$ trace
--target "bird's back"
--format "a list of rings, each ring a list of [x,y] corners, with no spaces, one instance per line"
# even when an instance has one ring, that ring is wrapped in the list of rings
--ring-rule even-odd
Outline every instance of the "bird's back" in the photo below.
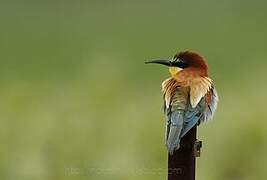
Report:
[[[190,100],[190,92],[191,86],[184,86],[173,78],[169,78],[163,82],[162,86],[163,90],[164,102],[164,110],[166,117],[166,136],[165,138],[168,151],[172,154],[174,150],[179,148],[180,139],[192,128],[196,125],[211,118],[216,108],[217,102],[217,94],[215,89],[212,85],[208,91],[199,101],[195,107],[191,105]]]

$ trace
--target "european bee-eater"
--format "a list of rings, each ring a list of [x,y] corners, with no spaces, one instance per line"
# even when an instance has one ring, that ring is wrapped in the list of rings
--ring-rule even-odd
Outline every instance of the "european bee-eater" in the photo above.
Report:
[[[212,80],[208,76],[208,66],[205,59],[197,53],[190,51],[184,51],[176,54],[172,60],[152,60],[145,63],[155,63],[164,65],[169,67],[169,70],[171,77],[167,79],[162,83],[162,87],[164,102],[164,113],[166,117],[166,132],[165,139],[168,152],[171,154],[180,147],[180,140],[188,131],[196,125],[198,125],[203,122],[209,121],[213,116],[217,106],[218,96]]]

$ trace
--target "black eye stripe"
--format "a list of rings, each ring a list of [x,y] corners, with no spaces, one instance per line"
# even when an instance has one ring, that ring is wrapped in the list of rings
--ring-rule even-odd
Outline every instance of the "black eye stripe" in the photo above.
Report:
[[[171,61],[175,63],[176,62],[183,62],[183,60],[179,59],[181,58],[176,57]]]
[[[178,57],[174,57],[171,61],[171,66],[175,66],[180,68],[184,68],[188,67],[188,64],[184,61]]]

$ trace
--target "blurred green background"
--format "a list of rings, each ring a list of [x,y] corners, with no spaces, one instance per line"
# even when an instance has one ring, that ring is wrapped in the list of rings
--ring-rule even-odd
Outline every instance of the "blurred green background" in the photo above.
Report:
[[[131,0],[95,1],[36,1],[2,0],[0,7],[0,140],[0,179],[11,180],[68,180],[72,179],[109,180],[127,179],[154,180],[166,179],[167,153],[164,144],[164,119],[162,108],[161,82],[169,76],[167,69],[160,66],[146,66],[143,61],[153,58],[170,58],[178,51],[189,49],[197,51],[207,58],[210,66],[210,74],[216,85],[220,99],[218,109],[213,122],[199,128],[199,139],[203,140],[202,156],[197,160],[197,180],[256,180],[266,179],[267,145],[266,107],[267,47],[267,1],[261,0],[251,1],[187,0],[151,1]]]

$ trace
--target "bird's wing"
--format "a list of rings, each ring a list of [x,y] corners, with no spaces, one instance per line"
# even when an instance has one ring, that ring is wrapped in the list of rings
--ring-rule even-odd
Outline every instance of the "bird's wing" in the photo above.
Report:
[[[182,89],[183,88],[178,88],[174,93],[172,96],[170,104],[167,107],[165,102],[165,113],[167,122],[166,123],[166,145],[169,152],[171,154],[177,149],[179,148],[180,140],[180,136],[183,128],[185,112],[187,107],[188,101],[188,95],[187,91]]]
[[[198,105],[201,100],[207,93],[211,88],[212,84],[212,80],[210,78],[206,77],[197,77],[199,78],[195,78],[191,79],[189,84],[190,88],[190,103],[193,108],[194,108]]]
[[[209,92],[207,93],[206,97],[205,101],[206,99],[206,107],[204,111],[204,115],[202,120],[201,118],[201,123],[204,122],[211,120],[217,108],[217,105],[219,100],[217,92],[215,86],[214,88],[213,84]]]
[[[190,103],[189,104],[187,110],[185,113],[184,122],[183,128],[181,134],[181,138],[192,128],[197,124],[207,121],[211,119],[216,109],[218,100],[218,96],[215,87],[212,85],[210,89],[205,95],[205,96],[201,98],[201,99],[195,108],[194,109]]]
[[[205,98],[202,98],[195,108],[194,109],[190,103],[189,104],[187,110],[185,113],[183,129],[182,130],[181,135],[180,139],[181,138],[192,128],[203,118],[203,115],[205,107]]]

